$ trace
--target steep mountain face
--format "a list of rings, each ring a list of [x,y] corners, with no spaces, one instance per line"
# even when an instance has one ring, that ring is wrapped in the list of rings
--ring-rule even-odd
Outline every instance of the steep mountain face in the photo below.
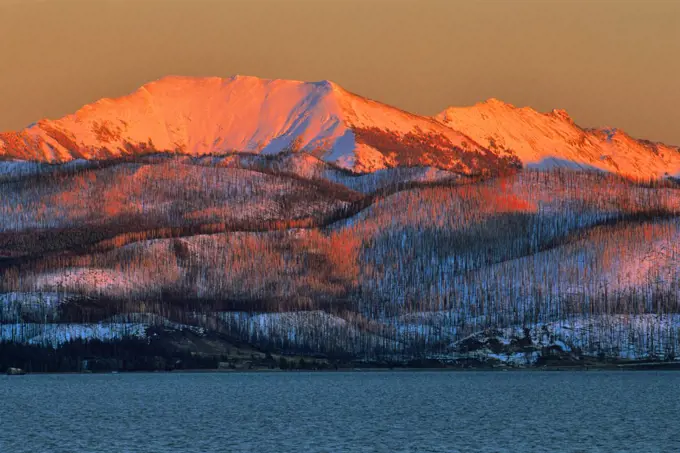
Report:
[[[554,110],[549,113],[541,113],[529,107],[518,108],[493,98],[470,107],[451,107],[436,116],[439,121],[453,128],[464,132],[478,142],[494,151],[503,150],[510,151],[520,159],[525,166],[535,168],[565,167],[602,170],[638,178],[655,178],[680,175],[680,148],[635,139],[618,129],[585,129],[578,126],[564,110]]]
[[[430,118],[413,115],[350,93],[329,81],[312,83],[284,80],[266,80],[253,77],[235,76],[227,79],[210,78],[168,77],[145,85],[130,95],[116,99],[103,99],[61,119],[41,121],[19,132],[0,134],[0,157],[51,162],[64,162],[79,158],[102,159],[157,151],[174,152],[196,156],[237,152],[276,154],[284,150],[305,150],[327,162],[349,169],[363,172],[404,165],[427,165],[464,172],[476,172],[482,169],[492,169],[510,163],[498,158],[499,154],[482,147],[466,136]]]

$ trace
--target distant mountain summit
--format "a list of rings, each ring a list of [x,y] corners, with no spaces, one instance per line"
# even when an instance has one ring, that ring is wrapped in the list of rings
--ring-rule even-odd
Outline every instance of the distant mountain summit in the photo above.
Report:
[[[633,138],[618,129],[586,129],[579,127],[565,111],[556,109],[548,113],[541,113],[529,107],[518,108],[493,98],[470,107],[450,107],[435,117],[444,124],[467,134],[479,143],[493,151],[504,150],[516,155],[526,167],[541,168],[564,167],[602,170],[634,177],[653,178],[668,176],[680,176],[680,150],[676,147]]]
[[[565,111],[557,110],[544,114],[529,108],[517,108],[494,98],[470,107],[451,107],[434,118],[417,115],[350,93],[331,81],[307,82],[239,76],[228,78],[200,78],[171,76],[146,84],[130,95],[115,99],[102,99],[60,119],[40,121],[21,131],[0,133],[0,159],[60,163],[79,159],[98,160],[152,153],[177,153],[194,156],[229,154],[239,152],[275,155],[285,151],[304,151],[324,161],[357,172],[369,172],[397,166],[426,166],[470,174],[492,174],[520,166],[547,168],[558,166],[602,170],[640,178],[654,178],[680,175],[680,152],[677,148],[632,138],[621,131],[604,129],[589,130],[578,127]]]
[[[474,172],[502,165],[497,154],[479,145],[468,137],[428,117],[418,116],[350,93],[330,81],[308,82],[262,79],[254,77],[236,76],[226,79],[216,78],[167,77],[145,85],[130,95],[116,99],[103,99],[85,107],[73,114],[54,121],[43,120],[21,132],[0,134],[0,156],[51,162],[63,162],[79,158],[102,159],[147,152],[175,152],[191,155],[224,154],[234,152],[276,154],[286,150],[304,150],[327,162],[349,169],[362,172],[403,165],[425,165],[465,172]]]

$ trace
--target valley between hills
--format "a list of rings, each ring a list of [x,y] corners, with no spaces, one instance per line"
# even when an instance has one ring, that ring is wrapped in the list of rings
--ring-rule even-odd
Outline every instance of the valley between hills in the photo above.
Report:
[[[0,370],[12,367],[33,371],[212,369],[426,367],[467,368],[680,366],[680,149],[633,138],[618,129],[581,129],[563,110],[542,113],[492,100],[469,107],[453,107],[432,118],[415,115],[348,92],[331,82],[300,82],[237,76],[229,79],[170,77],[153,82],[124,98],[101,100],[59,120],[42,120],[21,131],[0,133]]]

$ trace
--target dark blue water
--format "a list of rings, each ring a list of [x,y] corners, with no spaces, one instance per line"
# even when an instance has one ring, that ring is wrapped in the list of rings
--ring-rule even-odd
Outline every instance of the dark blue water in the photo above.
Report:
[[[38,452],[163,452],[506,452],[680,452],[680,372],[357,372],[353,373],[192,373],[89,375],[37,375],[0,377],[0,453]]]

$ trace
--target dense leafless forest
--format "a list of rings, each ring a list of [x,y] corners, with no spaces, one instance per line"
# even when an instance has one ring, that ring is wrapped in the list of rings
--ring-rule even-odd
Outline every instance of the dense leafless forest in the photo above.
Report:
[[[97,342],[149,339],[151,329],[207,335],[214,333],[274,354],[303,353],[371,360],[409,361],[418,358],[452,362],[465,360],[522,365],[577,358],[675,360],[680,345],[679,186],[673,181],[631,181],[615,175],[593,172],[524,170],[505,175],[464,176],[430,167],[402,167],[359,175],[328,165],[305,153],[285,153],[275,157],[243,155],[198,158],[149,156],[101,163],[84,161],[63,165],[0,163],[0,338],[6,343],[62,349],[74,341]]]

